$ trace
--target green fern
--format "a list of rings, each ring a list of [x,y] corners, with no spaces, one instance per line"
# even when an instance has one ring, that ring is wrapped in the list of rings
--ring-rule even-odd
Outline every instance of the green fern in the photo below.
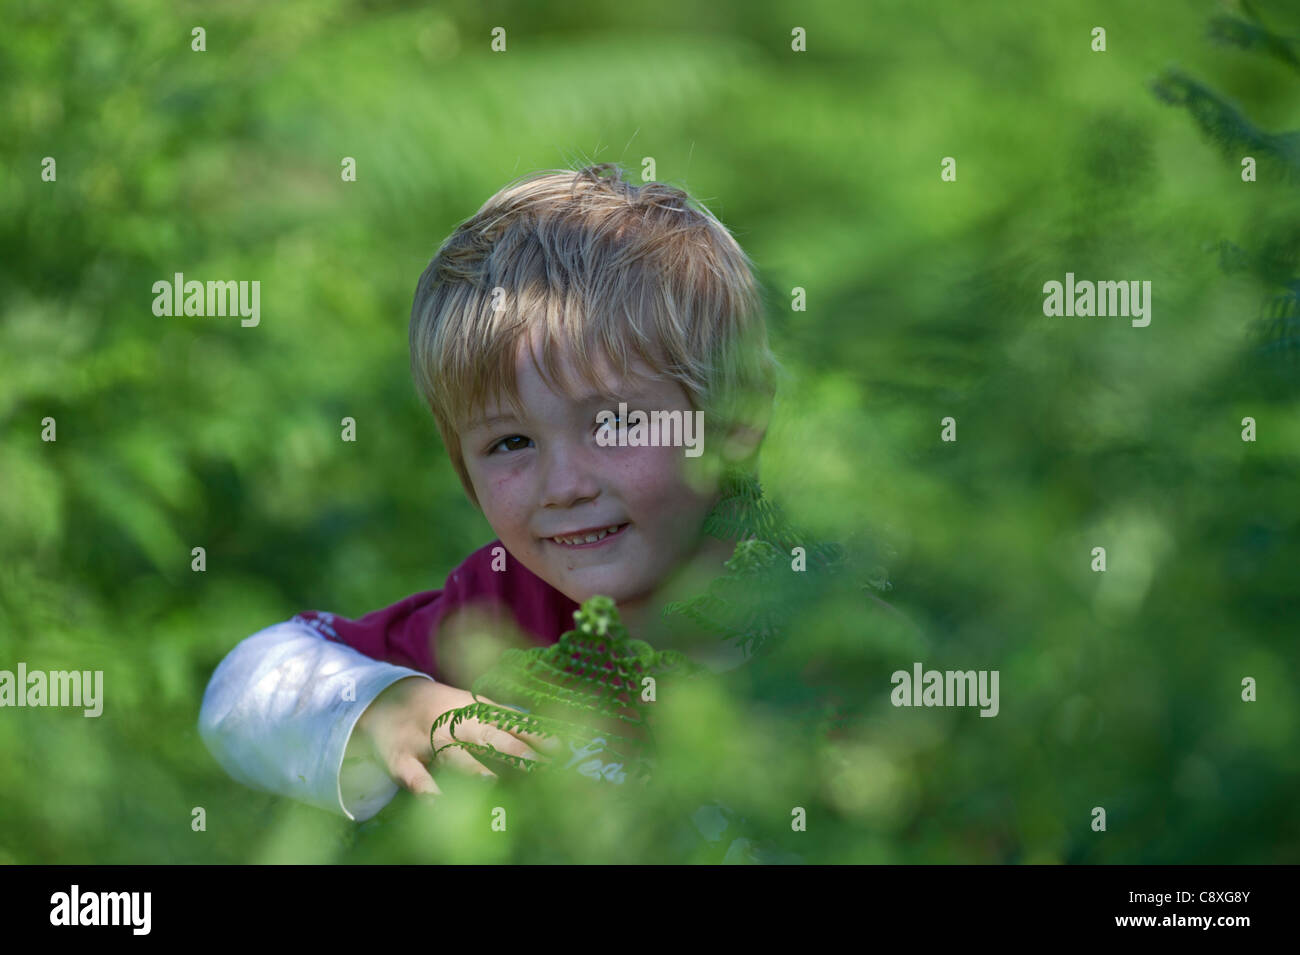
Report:
[[[807,577],[792,572],[791,564],[796,548],[802,548],[808,571],[836,571],[842,566],[843,552],[838,544],[813,540],[790,524],[777,505],[765,497],[758,479],[747,473],[731,472],[724,484],[722,497],[705,522],[705,532],[722,539],[738,539],[731,558],[725,563],[728,573],[714,580],[702,595],[668,605],[663,613],[682,615],[707,633],[741,647],[748,657],[762,651],[776,638],[787,631],[798,604],[796,588],[802,589]]]
[[[567,742],[571,753],[600,757],[576,767],[578,772],[622,781],[623,776],[639,781],[648,778],[653,757],[649,712],[652,704],[642,701],[643,680],[651,676],[657,682],[666,677],[690,678],[704,670],[676,651],[656,651],[645,642],[632,639],[620,620],[613,599],[595,595],[575,611],[575,629],[565,632],[553,647],[506,651],[495,665],[472,685],[473,695],[511,701],[512,707],[480,701],[440,715],[431,728],[431,736],[445,725],[454,741],[434,748],[434,755],[453,747],[464,749],[479,760],[504,764],[527,773],[555,766],[500,752],[492,746],[456,738],[458,728],[467,720],[477,720],[510,732],[523,732]],[[594,763],[602,767],[599,773],[591,772]]]

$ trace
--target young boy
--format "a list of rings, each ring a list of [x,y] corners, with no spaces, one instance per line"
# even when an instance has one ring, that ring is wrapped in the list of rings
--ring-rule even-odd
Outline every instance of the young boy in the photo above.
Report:
[[[473,702],[467,688],[487,643],[489,659],[503,648],[492,636],[513,631],[544,646],[572,627],[577,604],[598,593],[613,598],[630,633],[660,649],[674,647],[719,670],[744,662],[719,645],[661,617],[666,602],[695,593],[722,570],[736,543],[703,534],[704,520],[718,501],[724,474],[752,472],[771,408],[776,372],[750,262],[723,225],[679,190],[658,183],[628,184],[616,166],[534,174],[503,188],[447,239],[417,284],[410,326],[411,367],[465,490],[498,536],[452,572],[442,590],[421,593],[351,622],[326,613],[304,613],[245,639],[221,662],[205,693],[199,725],[205,743],[232,777],[363,821],[378,812],[401,786],[418,793],[440,792],[427,767],[433,755],[428,730],[441,713]],[[661,421],[681,421],[702,412],[703,453],[693,457],[671,440],[645,445],[627,439],[619,405]],[[470,722],[457,734],[526,758],[540,758],[541,740]],[[447,768],[492,775],[466,752],[456,747],[445,752]],[[681,432],[664,427],[654,438],[681,438]]]

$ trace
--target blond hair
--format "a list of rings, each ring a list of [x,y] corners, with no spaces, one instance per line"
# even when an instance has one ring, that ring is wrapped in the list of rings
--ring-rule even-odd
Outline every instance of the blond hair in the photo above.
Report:
[[[546,376],[572,396],[556,362],[556,344],[567,349],[585,382],[603,392],[593,361],[602,354],[626,377],[632,357],[682,386],[695,410],[703,410],[713,434],[737,424],[763,429],[771,405],[778,366],[768,346],[761,300],[751,262],[723,224],[681,190],[656,181],[640,185],[625,181],[617,164],[600,164],[575,171],[553,170],[530,174],[504,187],[447,238],[420,278],[414,298],[409,334],[412,370],[416,386],[432,412],[456,470],[471,500],[478,503],[461,454],[459,431],[496,395],[522,416],[514,369],[519,343],[539,332]]]

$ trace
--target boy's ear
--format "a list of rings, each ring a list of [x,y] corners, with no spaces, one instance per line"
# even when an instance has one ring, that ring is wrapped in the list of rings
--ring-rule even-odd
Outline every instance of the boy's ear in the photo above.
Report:
[[[692,476],[699,492],[718,493],[728,473],[738,470],[750,471],[755,468],[757,455],[767,429],[766,423],[748,422],[734,422],[724,429],[722,438],[707,443],[704,457],[695,459],[702,470]]]
[[[764,400],[759,400],[749,406],[745,412],[732,421],[726,429],[722,445],[722,458],[729,465],[745,464],[752,461],[758,452],[769,425],[773,409],[773,403],[770,396],[765,396]]]
[[[756,455],[767,430],[767,424],[764,420],[761,424],[745,423],[737,423],[729,429],[723,443],[722,454],[724,461],[730,464],[741,464],[749,461]]]

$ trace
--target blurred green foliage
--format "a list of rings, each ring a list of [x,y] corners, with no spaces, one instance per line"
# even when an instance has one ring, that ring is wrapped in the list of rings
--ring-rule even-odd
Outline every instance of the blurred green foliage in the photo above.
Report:
[[[58,709],[0,711],[0,862],[713,860],[722,850],[679,836],[692,808],[716,797],[783,859],[883,862],[1280,862],[1297,860],[1300,568],[1300,411],[1293,281],[1300,276],[1300,199],[1286,164],[1293,140],[1263,138],[1258,183],[1242,183],[1238,156],[1212,142],[1202,87],[1153,80],[1175,66],[1271,136],[1300,128],[1296,69],[1275,46],[1210,42],[1210,2],[1029,4],[1008,12],[945,0],[937,5],[743,2],[641,6],[242,0],[217,6],[118,0],[99,4],[6,3],[0,58],[0,667],[104,669],[107,702],[99,720]],[[198,703],[214,666],[240,638],[307,607],[354,616],[434,586],[492,531],[464,497],[407,373],[406,326],[415,281],[442,238],[507,180],[530,170],[618,160],[635,176],[645,156],[717,212],[761,267],[775,347],[787,370],[764,452],[764,485],[801,523],[855,548],[876,591],[909,613],[919,633],[874,612],[868,592],[817,593],[780,655],[679,703],[664,732],[676,768],[649,813],[620,810],[615,795],[448,783],[436,809],[405,795],[363,828],[229,781],[197,738]],[[937,669],[999,669],[1002,712],[891,707],[889,674],[916,661]],[[1120,319],[1043,317],[1042,284],[1076,277],[1151,280],[1155,304],[1148,329]],[[151,284],[172,276],[262,281],[261,320],[154,317]],[[824,700],[800,679],[811,671],[856,714],[828,736],[808,730]],[[1300,37],[1300,16],[1288,3],[1255,4],[1276,33]],[[488,829],[492,805],[509,806],[508,832]],[[507,27],[508,52],[489,53],[489,31]],[[358,182],[340,181],[341,157],[357,157]],[[957,418],[958,442],[937,440],[944,416]],[[356,444],[338,440],[343,415],[357,419]],[[808,832],[790,831],[793,806],[809,809]],[[1092,547],[1107,547],[1107,573],[1090,572]],[[790,52],[791,27],[807,29],[808,52]],[[191,547],[207,548],[207,573],[191,573]],[[1240,701],[1242,677],[1258,680],[1258,703]],[[1107,832],[1090,831],[1092,806],[1107,808]],[[943,156],[958,159],[958,181],[940,181]],[[792,287],[807,289],[807,312],[789,310]],[[207,808],[207,832],[190,831],[193,806]],[[39,440],[44,416],[57,419],[57,443]],[[207,52],[190,51],[192,27],[205,26]],[[1245,415],[1259,422],[1255,444],[1239,439]],[[1109,31],[1105,54],[1089,49],[1096,25]],[[40,181],[44,156],[57,159],[57,182]]]

